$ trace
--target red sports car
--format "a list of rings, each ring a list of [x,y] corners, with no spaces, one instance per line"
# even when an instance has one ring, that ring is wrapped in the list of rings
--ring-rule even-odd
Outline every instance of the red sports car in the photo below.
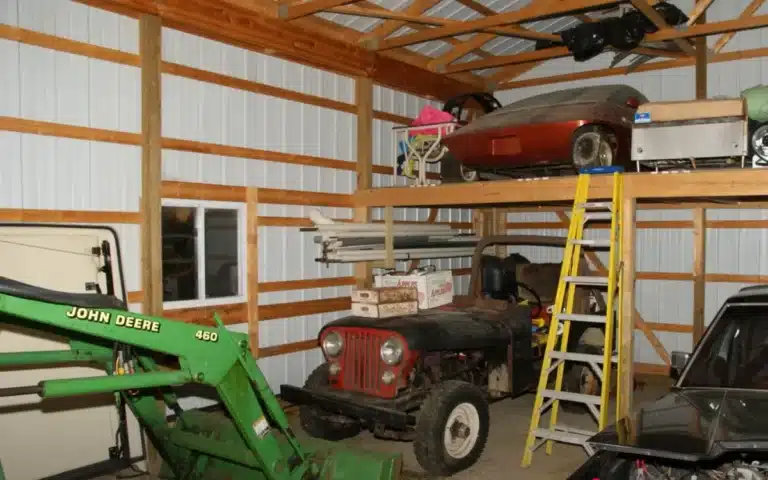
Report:
[[[627,85],[608,85],[573,88],[541,94],[515,102],[478,118],[442,139],[442,143],[449,149],[449,155],[442,160],[443,181],[474,181],[482,175],[521,176],[527,174],[555,175],[573,173],[579,168],[610,165],[628,165],[632,123],[637,106],[648,101],[642,93]]]

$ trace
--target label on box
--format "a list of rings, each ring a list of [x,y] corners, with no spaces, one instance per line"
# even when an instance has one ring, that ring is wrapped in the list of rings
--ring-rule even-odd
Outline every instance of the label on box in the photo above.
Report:
[[[376,286],[385,287],[416,287],[418,294],[418,303],[419,309],[429,309],[452,303],[453,299],[453,275],[451,271],[438,271],[420,275],[385,275],[376,277]]]
[[[637,112],[634,116],[634,122],[637,123],[650,123],[651,121],[651,116],[650,112]]]
[[[388,303],[384,304],[351,303],[351,311],[353,315],[374,318],[386,318],[407,315],[412,315],[418,313],[418,304],[415,300],[410,302]]]
[[[379,304],[417,301],[417,290],[412,287],[381,287],[370,289],[355,289],[352,293],[352,302],[372,304]]]

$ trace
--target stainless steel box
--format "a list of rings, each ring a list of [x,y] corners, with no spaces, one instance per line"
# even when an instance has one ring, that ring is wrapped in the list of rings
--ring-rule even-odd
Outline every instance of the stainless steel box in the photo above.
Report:
[[[747,119],[731,118],[698,120],[675,122],[645,123],[634,124],[632,130],[631,157],[633,161],[642,162],[665,160],[679,160],[741,157],[747,154]]]

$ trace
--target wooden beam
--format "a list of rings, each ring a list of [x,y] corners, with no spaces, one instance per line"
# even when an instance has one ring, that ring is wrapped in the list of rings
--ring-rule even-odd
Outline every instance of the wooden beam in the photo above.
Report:
[[[693,326],[693,344],[695,345],[701,338],[703,334],[705,326],[706,279],[706,210],[702,208],[694,209],[693,252]]]
[[[488,28],[527,22],[543,18],[553,17],[577,10],[613,5],[618,2],[614,0],[550,0],[533,2],[526,6],[514,11],[470,21],[464,21],[459,23],[436,28],[426,31],[403,35],[385,40],[379,45],[379,50],[387,50],[463,34],[476,32]]]
[[[633,409],[634,370],[634,351],[633,346],[636,305],[635,304],[635,279],[636,231],[634,226],[636,219],[636,200],[625,193],[622,206],[622,224],[621,241],[623,266],[622,271],[620,299],[619,337],[617,343],[619,363],[619,371],[617,387],[617,405],[616,416],[620,419],[630,414]]]
[[[259,306],[260,321],[264,321],[333,312],[347,310],[350,308],[351,301],[350,297],[335,297],[322,299],[262,305]]]
[[[24,209],[8,208],[0,208],[0,221],[9,222],[50,223],[93,223],[97,224],[101,223],[120,224],[143,224],[143,214],[139,212],[109,211],[77,210]]]
[[[407,25],[408,21],[392,20],[386,20],[380,25],[376,27],[370,32],[362,36],[359,40],[360,45],[371,44],[390,35],[402,27]],[[401,12],[408,15],[419,16],[440,2],[440,0],[414,0]]]
[[[621,75],[625,75],[630,72],[627,67],[614,67],[589,71],[533,78],[519,81],[512,81],[499,84],[494,90],[499,91],[517,88],[523,88],[568,82],[587,79],[607,77]],[[717,54],[709,58],[709,63],[718,63],[764,57],[768,56],[768,48],[758,48],[747,50]],[[631,73],[654,71],[693,66],[695,62],[695,58],[687,57],[687,58],[647,63],[633,69]]]
[[[357,170],[357,190],[371,189],[372,184],[373,154],[373,85],[369,79],[358,77],[356,81],[355,93],[357,113],[357,160],[356,164]],[[372,262],[356,262],[355,267],[356,287],[361,288],[370,287],[372,282]],[[354,220],[358,222],[366,223],[371,221],[371,207],[355,207]]]
[[[688,20],[686,24],[688,27],[696,23],[706,23],[706,11],[713,2],[715,0],[698,0],[692,10],[688,15]]]
[[[150,15],[142,15],[139,22],[140,63],[141,67],[141,109],[142,184],[141,207],[143,216],[142,229],[142,289],[144,293],[142,312],[148,315],[161,315],[163,310],[161,223],[161,203],[160,190],[162,165],[161,152],[161,130],[162,126],[161,111],[161,22],[158,17]]]
[[[695,40],[696,47],[695,60],[695,89],[696,99],[702,100],[707,98],[708,70],[708,59],[709,55],[707,41],[707,37],[697,37]],[[706,17],[703,12],[699,19],[703,22],[706,22]]]
[[[436,74],[394,58],[374,53],[358,45],[332,37],[327,30],[321,31],[317,26],[303,23],[307,18],[302,18],[290,23],[278,21],[255,8],[251,11],[226,5],[214,0],[79,0],[87,4],[93,3],[100,7],[154,14],[161,17],[164,26],[273,56],[346,75],[371,77],[375,83],[416,95],[443,100],[476,88],[473,84]]]
[[[259,358],[259,336],[260,332],[259,299],[260,288],[259,281],[259,240],[259,211],[258,188],[248,188],[246,196],[247,203],[246,208],[247,219],[246,224],[246,272],[247,278],[246,285],[248,334],[250,350],[254,358]]]
[[[742,20],[750,17],[764,4],[765,0],[752,0],[748,6],[741,13],[737,20]],[[729,32],[724,34],[718,39],[713,48],[715,53],[719,53],[731,40],[735,36],[736,32]]]
[[[661,16],[658,12],[657,13],[646,0],[631,0],[632,5],[641,12],[660,30],[668,29],[670,27]],[[696,56],[696,51],[689,41],[678,38],[673,39],[673,41],[681,50],[692,56]]]
[[[360,0],[311,0],[303,3],[297,3],[290,5],[283,4],[278,7],[278,17],[284,20],[292,20],[324,11],[359,1]]]

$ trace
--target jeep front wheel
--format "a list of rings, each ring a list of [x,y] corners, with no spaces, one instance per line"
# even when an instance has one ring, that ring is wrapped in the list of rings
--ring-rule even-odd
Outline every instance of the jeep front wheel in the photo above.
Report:
[[[446,381],[433,390],[422,406],[416,428],[414,444],[415,455],[420,465],[428,474],[436,476],[449,476],[472,466],[479,458],[486,444],[489,431],[489,406],[484,392],[470,383],[459,381]]]
[[[339,415],[335,415],[311,405],[302,405],[299,409],[300,424],[304,431],[311,436],[314,437],[332,441],[337,441],[356,436],[360,432],[361,428],[360,423],[351,418]],[[304,387],[308,389],[322,388],[328,386],[328,368],[327,364],[322,364],[315,369],[309,376],[306,381]]]

